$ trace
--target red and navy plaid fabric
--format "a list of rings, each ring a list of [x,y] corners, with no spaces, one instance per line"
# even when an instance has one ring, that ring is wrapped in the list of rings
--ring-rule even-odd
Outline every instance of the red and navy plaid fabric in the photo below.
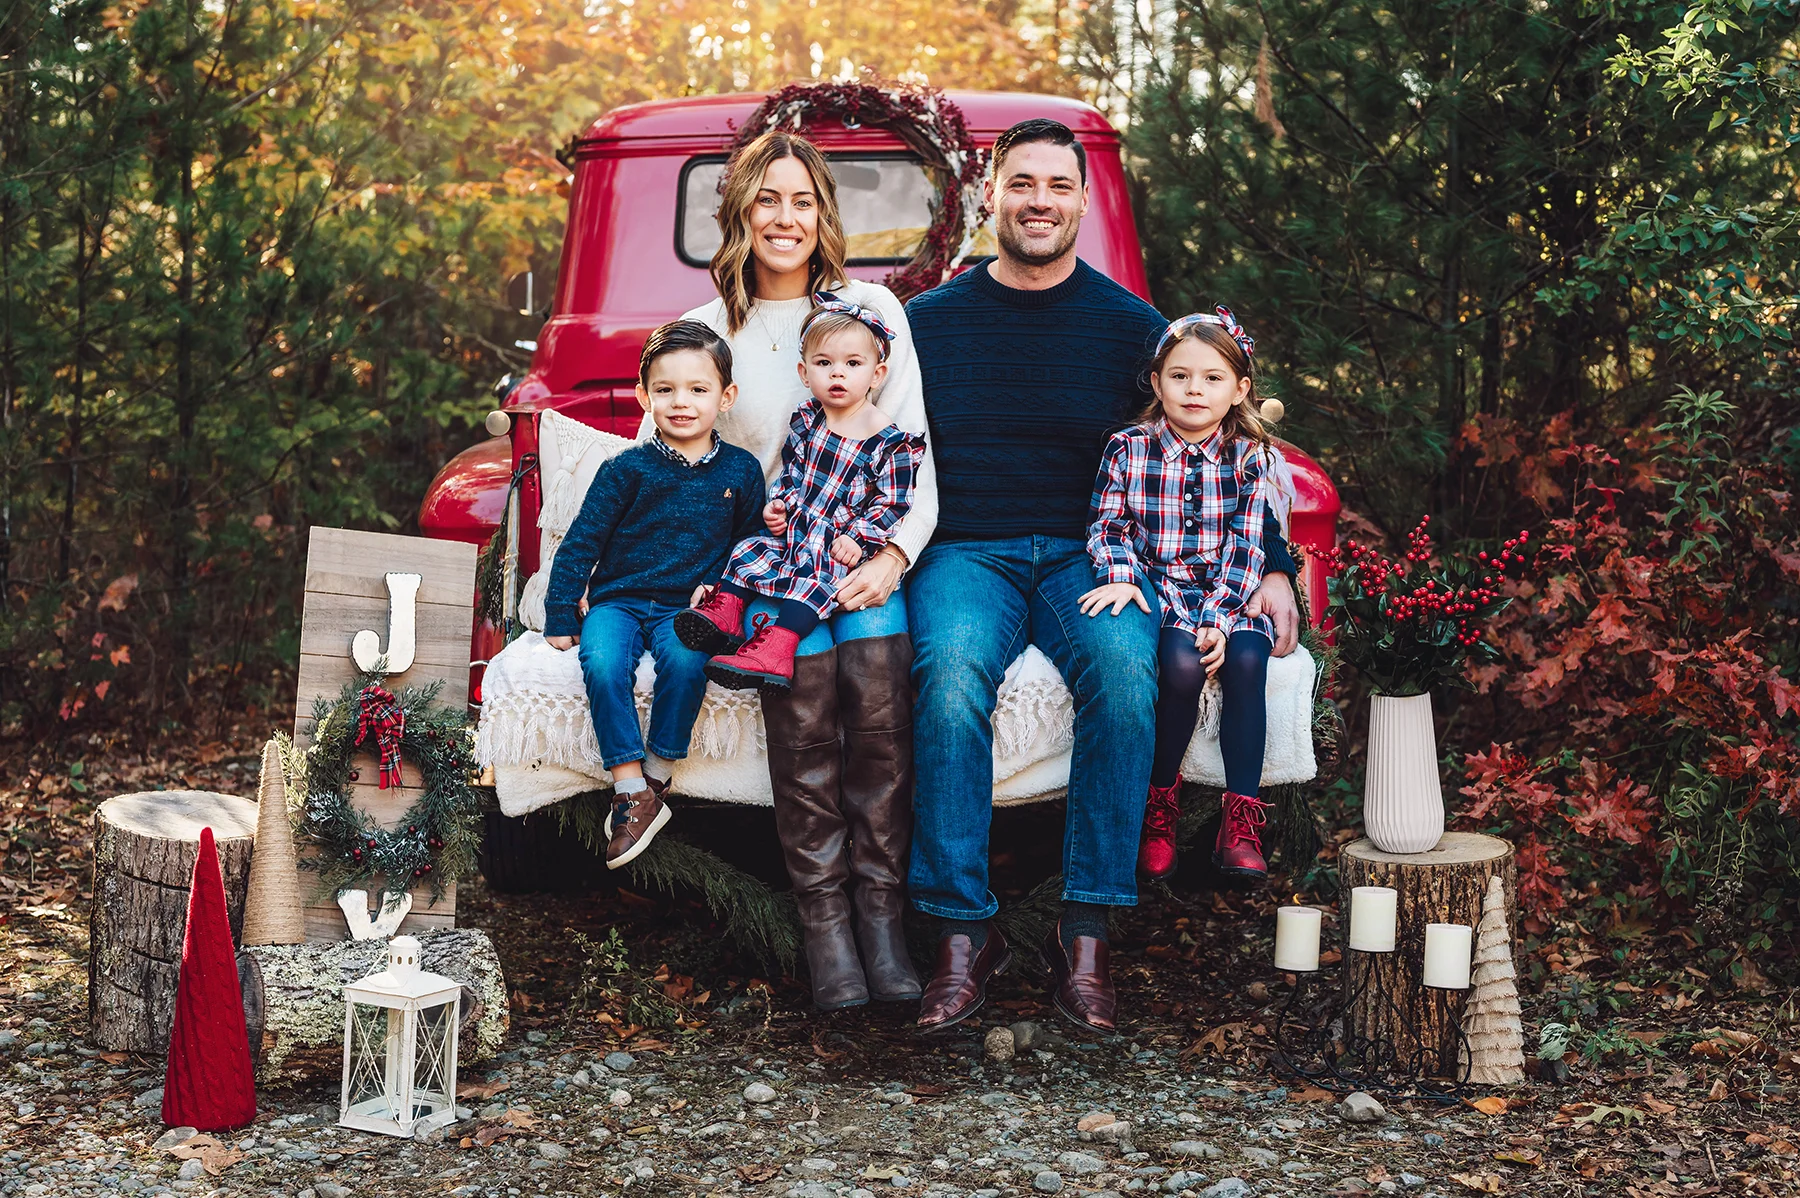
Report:
[[[393,694],[379,685],[371,684],[360,691],[358,728],[355,745],[360,747],[372,734],[380,759],[379,788],[384,789],[402,784],[401,744],[405,723],[404,713]]]
[[[828,429],[822,404],[810,397],[795,410],[783,452],[783,468],[768,498],[785,502],[789,526],[780,538],[766,533],[745,539],[736,546],[726,568],[726,580],[771,598],[799,600],[824,618],[833,612],[835,590],[850,570],[830,557],[830,545],[839,534],[850,536],[870,556],[882,548],[912,505],[918,467],[925,451],[925,438],[890,425],[862,442],[851,441]]]
[[[1272,619],[1244,616],[1244,608],[1261,584],[1265,561],[1262,537],[1267,508],[1263,450],[1244,438],[1228,444],[1221,428],[1199,444],[1186,442],[1162,418],[1115,433],[1108,443],[1091,501],[1088,550],[1101,582],[1152,582],[1162,605],[1162,625],[1195,633],[1208,626],[1227,633],[1254,629],[1274,640]]]

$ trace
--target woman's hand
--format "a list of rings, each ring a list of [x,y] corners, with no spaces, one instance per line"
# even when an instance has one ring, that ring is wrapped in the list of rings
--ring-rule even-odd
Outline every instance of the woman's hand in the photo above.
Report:
[[[838,563],[847,567],[856,567],[863,562],[865,555],[863,548],[853,539],[844,534],[839,534],[832,542],[829,552],[832,559]]]
[[[1217,628],[1208,627],[1200,629],[1195,638],[1195,646],[1200,652],[1209,677],[1213,675],[1223,660],[1227,639],[1223,631]]]
[[[1128,604],[1134,603],[1148,615],[1151,610],[1140,588],[1135,583],[1109,583],[1095,588],[1080,596],[1079,602],[1082,613],[1091,617],[1110,606],[1112,615],[1117,617]]]
[[[890,545],[852,570],[839,587],[835,596],[840,606],[847,612],[882,606],[898,587],[904,572],[905,561],[900,550]]]
[[[766,528],[772,535],[779,536],[784,535],[788,527],[786,503],[778,499],[767,502],[762,513]]]
[[[549,646],[560,651],[566,651],[578,644],[579,636],[549,636],[544,639]]]

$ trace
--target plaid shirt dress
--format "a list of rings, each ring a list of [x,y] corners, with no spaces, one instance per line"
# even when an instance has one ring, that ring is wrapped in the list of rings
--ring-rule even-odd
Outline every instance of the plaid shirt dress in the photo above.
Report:
[[[832,559],[828,550],[838,535],[849,535],[871,556],[880,550],[912,505],[917,471],[925,451],[926,439],[891,425],[859,443],[829,430],[823,405],[810,397],[795,410],[783,449],[781,473],[768,498],[786,504],[788,527],[781,537],[766,533],[746,538],[735,547],[726,569],[725,580],[774,599],[797,599],[824,618],[833,612],[835,591],[850,569]]]
[[[1208,626],[1225,632],[1254,631],[1275,640],[1270,616],[1247,617],[1243,610],[1260,585],[1266,563],[1262,539],[1267,509],[1264,450],[1245,438],[1228,444],[1222,428],[1200,443],[1185,442],[1162,418],[1114,433],[1107,446],[1091,500],[1088,552],[1102,583],[1153,583],[1161,603],[1163,625],[1195,634]]]

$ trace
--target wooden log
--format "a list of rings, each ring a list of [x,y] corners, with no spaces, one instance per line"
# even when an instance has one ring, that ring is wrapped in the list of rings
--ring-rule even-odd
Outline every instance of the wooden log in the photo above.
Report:
[[[212,827],[226,890],[228,912],[234,941],[240,936],[258,806],[251,800],[212,792],[166,791],[121,795],[103,802],[94,815],[94,897],[90,920],[89,1002],[92,1043],[106,1050],[159,1054],[165,1052],[172,1021],[190,886],[201,829]]]
[[[1424,1075],[1449,1076],[1455,1072],[1459,1047],[1454,1028],[1467,993],[1423,987],[1423,938],[1428,923],[1478,924],[1489,877],[1501,877],[1509,913],[1516,910],[1516,863],[1512,846],[1498,837],[1450,831],[1432,851],[1404,856],[1383,852],[1365,838],[1347,844],[1339,853],[1340,884],[1346,907],[1340,923],[1346,935],[1344,979],[1349,1030],[1364,1040],[1391,1043],[1403,1071],[1416,1064]],[[1354,951],[1348,948],[1348,899],[1356,886],[1385,886],[1398,891],[1398,951],[1389,953]]]
[[[249,946],[240,951],[238,964],[252,1051],[260,1083],[279,1077],[336,1076],[341,1071],[344,1028],[342,986],[383,969],[388,942],[376,940]],[[464,1064],[492,1057],[502,1046],[509,1020],[506,985],[498,957],[488,936],[476,929],[451,929],[413,933],[421,943],[421,967],[459,982],[463,988],[458,1057]]]

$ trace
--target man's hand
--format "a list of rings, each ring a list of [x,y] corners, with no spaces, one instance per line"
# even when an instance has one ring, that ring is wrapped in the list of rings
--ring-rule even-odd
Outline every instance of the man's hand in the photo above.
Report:
[[[579,644],[579,636],[549,636],[544,639],[548,645],[560,651],[565,651]]]
[[[1298,643],[1300,620],[1293,583],[1289,576],[1281,573],[1271,573],[1266,575],[1258,591],[1246,606],[1245,614],[1252,617],[1266,614],[1272,618],[1276,635],[1273,651],[1273,656],[1282,657],[1292,654]]]
[[[855,540],[844,534],[839,534],[833,541],[829,550],[830,557],[838,563],[847,567],[854,567],[860,565],[866,556],[864,550]]]
[[[781,500],[772,500],[765,505],[762,513],[766,528],[772,535],[779,536],[784,535],[788,525],[786,504]]]
[[[1082,613],[1091,617],[1096,615],[1110,606],[1112,615],[1118,616],[1127,605],[1134,603],[1148,615],[1151,610],[1140,588],[1135,583],[1110,583],[1095,588],[1080,596],[1079,602]]]
[[[1226,635],[1218,628],[1208,627],[1200,629],[1196,636],[1195,644],[1202,656],[1202,661],[1210,678],[1223,660],[1227,641]]]
[[[905,560],[902,551],[891,544],[852,570],[837,590],[835,597],[840,606],[847,612],[882,606],[897,588],[904,572]]]

